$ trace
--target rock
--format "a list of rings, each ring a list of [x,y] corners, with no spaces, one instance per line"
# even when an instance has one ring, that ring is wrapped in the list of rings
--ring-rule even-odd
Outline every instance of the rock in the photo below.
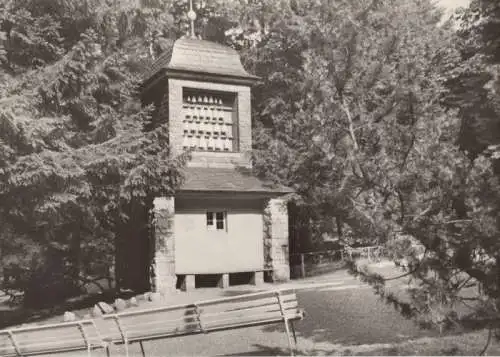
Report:
[[[134,297],[133,297],[131,298],[130,298],[129,302],[130,306],[139,306],[138,300]]]
[[[122,311],[126,309],[127,308],[127,304],[126,301],[120,298],[117,298],[114,303],[114,308],[115,306],[116,311]]]
[[[119,291],[122,294],[129,294],[134,292],[130,289],[128,289],[120,288]]]
[[[100,317],[104,314],[103,313],[99,307],[98,305],[95,305],[92,310],[92,316],[95,317]]]
[[[104,302],[99,302],[95,305],[100,309],[103,314],[107,314],[112,313],[114,312],[114,308],[110,305]]]
[[[64,322],[68,322],[75,321],[77,319],[76,315],[72,312],[66,311],[64,314],[63,320]]]
[[[154,293],[150,293],[149,300],[149,301],[154,302],[160,301],[161,299],[161,294],[156,292]]]

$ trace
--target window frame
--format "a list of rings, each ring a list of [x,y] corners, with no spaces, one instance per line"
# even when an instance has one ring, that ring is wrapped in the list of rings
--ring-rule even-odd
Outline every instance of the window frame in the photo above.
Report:
[[[205,215],[206,219],[206,227],[207,231],[216,232],[227,232],[227,211],[223,210],[207,210]],[[218,229],[219,223],[222,223],[222,227]],[[222,217],[219,216],[222,215]]]

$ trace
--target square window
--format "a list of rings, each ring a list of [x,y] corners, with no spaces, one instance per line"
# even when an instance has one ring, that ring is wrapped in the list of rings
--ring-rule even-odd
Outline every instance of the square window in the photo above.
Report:
[[[226,229],[226,216],[227,218],[226,212],[222,211],[218,211],[216,212],[207,212],[206,216],[207,218],[207,229],[209,230],[213,230],[222,231]]]
[[[223,230],[225,227],[224,220],[225,222],[225,217],[224,212],[216,212],[216,226],[217,230]]]
[[[214,225],[213,212],[207,212],[206,217],[207,215],[207,227],[213,227]]]

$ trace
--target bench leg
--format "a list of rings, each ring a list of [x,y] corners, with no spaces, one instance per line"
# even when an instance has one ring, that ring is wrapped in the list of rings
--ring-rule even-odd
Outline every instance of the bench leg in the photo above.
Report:
[[[290,356],[294,356],[294,349],[291,336],[288,322],[288,319],[284,318],[285,333],[286,333],[288,341],[288,343],[290,351]]]
[[[296,333],[294,326],[293,321],[290,321],[290,325],[293,335],[295,346],[296,348],[297,344],[297,340]]]
[[[124,343],[125,353],[126,357],[129,357],[129,353],[128,346],[129,348],[128,344],[128,340],[126,339],[125,338]]]
[[[142,354],[143,357],[147,357],[145,355],[145,353],[142,341],[139,341],[140,346]]]

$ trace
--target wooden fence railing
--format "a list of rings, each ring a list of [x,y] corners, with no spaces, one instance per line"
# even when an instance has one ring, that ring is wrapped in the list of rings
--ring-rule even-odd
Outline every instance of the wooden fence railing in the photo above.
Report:
[[[353,260],[360,259],[367,259],[370,261],[379,261],[384,255],[384,249],[380,246],[368,246],[355,248],[347,247],[345,249],[308,252],[302,253],[290,254],[290,260],[291,274],[292,278],[302,278],[338,269],[344,266],[347,259]]]

